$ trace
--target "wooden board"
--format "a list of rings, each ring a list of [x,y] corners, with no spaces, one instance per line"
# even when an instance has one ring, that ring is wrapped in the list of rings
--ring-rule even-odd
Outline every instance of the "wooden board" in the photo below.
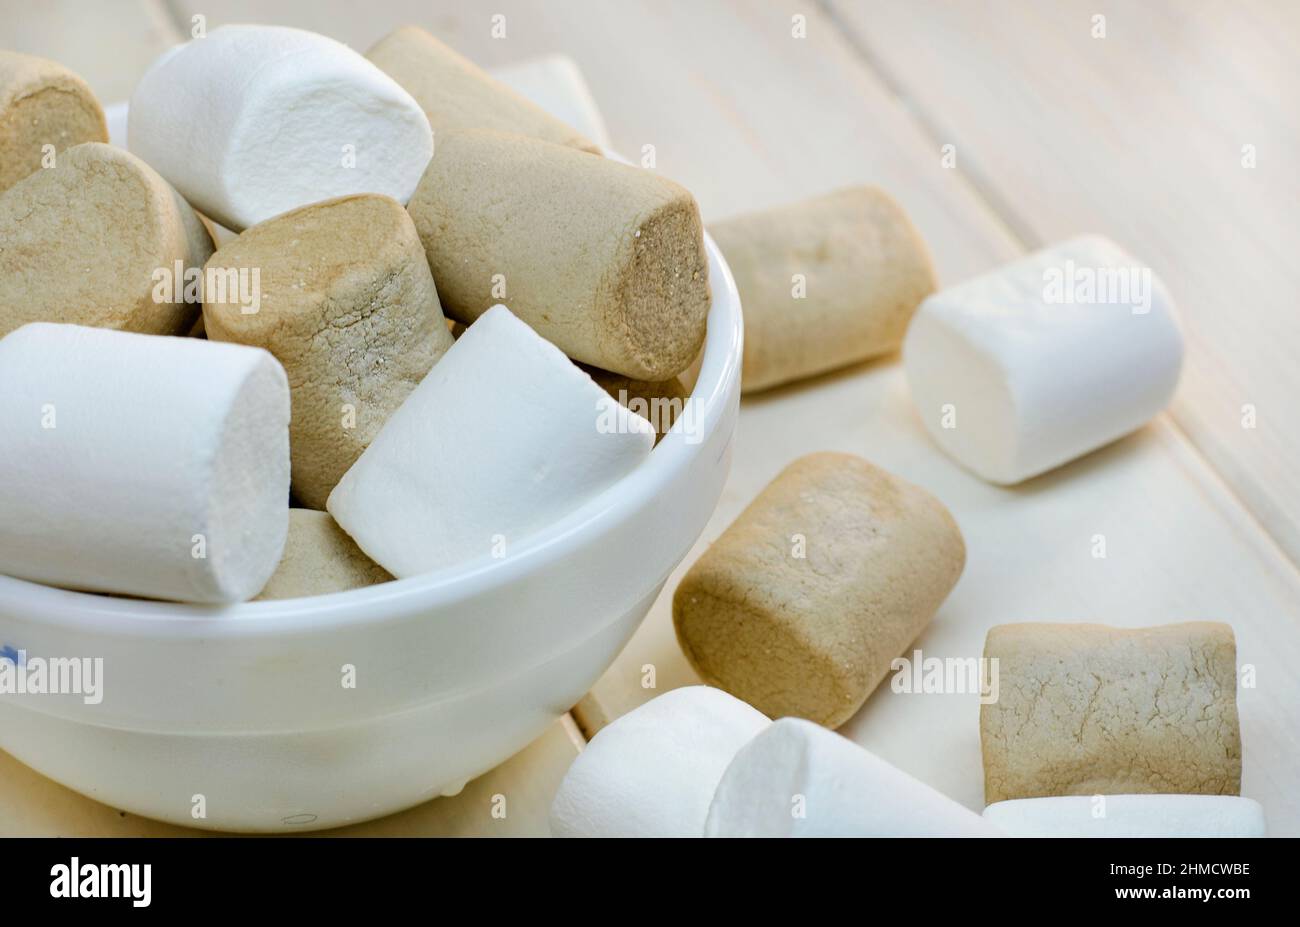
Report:
[[[1297,430],[1286,422],[1296,322],[1282,310],[1295,287],[1294,225],[1280,210],[1296,199],[1284,152],[1295,139],[1296,16],[1280,4],[1252,3],[1229,22],[1229,5],[1144,4],[1106,3],[1109,45],[1080,47],[1093,11],[1079,0],[1056,4],[837,3],[798,9],[746,0],[501,2],[295,0],[270,6],[253,0],[172,0],[175,26],[261,20],[317,29],[363,50],[397,24],[417,22],[487,67],[561,50],[582,67],[619,150],[636,159],[653,145],[656,167],[694,190],[707,221],[857,183],[878,183],[904,204],[931,245],[942,280],[953,282],[990,268],[1030,247],[1082,230],[1104,231],[1152,263],[1178,296],[1189,322],[1192,357],[1175,409],[1141,433],[1018,490],[993,489],[964,473],[936,450],[914,417],[898,365],[889,360],[744,401],[733,471],[716,514],[679,574],[781,467],[803,453],[830,448],[858,453],[932,490],[953,509],[971,549],[966,574],[919,644],[927,656],[978,656],[988,626],[1015,620],[1090,620],[1130,626],[1202,618],[1228,621],[1237,629],[1240,661],[1254,666],[1259,687],[1241,691],[1246,795],[1263,801],[1273,833],[1300,834],[1300,687],[1289,669],[1300,656],[1300,579],[1272,537],[1294,550]],[[970,696],[898,696],[882,688],[841,731],[973,808],[982,803],[976,704]],[[574,713],[589,732],[664,690],[696,681],[674,641],[669,607],[675,576],[630,645]],[[526,817],[539,822],[572,748],[541,750]],[[491,833],[481,811],[484,792],[473,785],[455,832]],[[444,800],[373,825],[419,834],[441,825],[417,818]],[[1239,169],[1240,145],[1255,138],[1260,160],[1253,174]],[[1240,430],[1239,406],[1257,404],[1259,428]],[[943,168],[940,148],[957,145],[957,169]],[[1092,537],[1106,534],[1108,558],[1092,558]],[[806,38],[791,35],[793,15],[805,16]],[[646,666],[655,667],[655,689],[642,688]],[[494,14],[504,15],[505,37],[493,36]],[[24,796],[44,781],[29,773]]]
[[[1300,185],[1292,153],[1300,147],[1300,7],[1291,0],[1164,2],[1071,0],[1012,4],[987,0],[917,5],[859,0],[834,0],[833,9],[869,62],[926,128],[932,147],[955,144],[958,168],[996,205],[1001,216],[1032,247],[1089,231],[1105,232],[1155,269],[1173,293],[1186,321],[1189,349],[1183,381],[1172,411],[1175,420],[1296,563],[1300,563],[1300,372],[1294,358],[1300,339],[1296,294],[1300,289],[1300,225],[1294,220]],[[1105,15],[1105,38],[1094,38],[1094,15]],[[1256,428],[1243,428],[1244,406],[1255,409]],[[1255,167],[1243,167],[1243,146],[1254,146]]]
[[[548,836],[548,807],[563,775],[584,743],[572,720],[566,714],[533,743],[499,767],[471,782],[457,796],[436,799],[412,809],[370,822],[321,833],[327,836]],[[155,822],[93,801],[38,774],[0,751],[0,836],[205,836],[207,832]]]

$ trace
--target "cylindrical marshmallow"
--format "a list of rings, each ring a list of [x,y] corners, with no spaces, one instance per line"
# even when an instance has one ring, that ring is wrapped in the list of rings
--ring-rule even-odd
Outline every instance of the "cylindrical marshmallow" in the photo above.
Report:
[[[120,101],[104,107],[104,115],[107,128],[108,142],[117,147],[124,149],[129,149],[128,140],[129,105],[127,101]]]
[[[640,380],[659,381],[674,377],[694,360],[703,341],[710,296],[707,260],[698,208],[689,191],[651,172],[537,140],[488,132],[478,131],[439,136],[438,148],[409,206],[448,316],[468,322],[499,302],[574,359]]]
[[[604,727],[570,766],[551,806],[550,824],[553,835],[574,837],[702,837],[709,805],[722,774],[738,750],[770,724],[768,719],[751,707],[715,688],[696,686],[668,691]]]
[[[803,719],[785,718],[773,723],[737,752],[719,782],[708,811],[705,835],[713,837],[1000,837],[1002,832],[977,814],[841,736]]]
[[[82,143],[108,141],[108,131],[100,105],[89,88],[80,77],[54,61],[0,49],[0,193],[43,166],[48,168],[49,150],[57,153]]]
[[[130,102],[129,139],[130,149],[156,168],[201,212],[236,232],[298,206],[353,193],[380,193],[406,203],[432,154],[432,137],[427,118],[409,94],[362,55],[325,36],[284,26],[226,25],[161,56],[139,82]]]
[[[744,309],[745,329],[742,387],[746,393],[761,390],[892,352],[900,346],[913,311],[935,290],[935,277],[927,247],[901,207],[883,191],[873,187],[854,187],[785,206],[712,224],[709,229],[733,272]]]
[[[500,305],[470,326],[393,415],[331,493],[327,509],[367,555],[400,579],[479,557],[507,558],[515,544],[559,519],[622,478],[644,460],[654,444],[653,426],[617,403],[560,352]]]
[[[402,26],[368,49],[367,57],[411,94],[423,109],[440,142],[446,134],[467,129],[486,129],[531,137],[581,150],[599,153],[598,147],[576,129],[509,87],[425,31],[415,26]]]
[[[1047,797],[1004,801],[988,805],[983,817],[1013,837],[1266,837],[1266,828],[1262,805],[1252,800],[1235,796],[1144,794]]]
[[[238,602],[256,594],[274,572],[285,542],[288,519],[288,386],[282,367],[264,350],[187,338],[149,336],[80,326],[38,323],[25,326],[0,341],[0,504],[0,571],[20,578],[77,589],[204,603]]]
[[[705,681],[731,692],[774,718],[793,714],[835,728],[854,714],[933,616],[962,572],[966,554],[960,530],[946,508],[929,493],[851,455],[827,452],[799,458],[768,485],[689,570],[674,595],[673,613],[678,639],[687,658]]]
[[[905,369],[912,396],[927,430],[944,451],[983,479],[1012,485],[1072,460],[1137,429],[1167,405],[1176,387],[1182,362],[1183,341],[1169,294],[1153,273],[1104,237],[1084,236],[1048,248],[961,285],[945,289],[925,301],[911,323],[904,346]]]
[[[490,75],[604,149],[611,145],[605,123],[579,67],[570,57],[560,54],[550,54],[493,69]]]
[[[1236,795],[1240,792],[1242,750],[1236,702],[1236,646],[1231,626],[1213,622],[1192,622],[1126,630],[1094,624],[1025,623],[994,626],[988,633],[983,654],[997,680],[997,699],[981,704],[980,727],[984,766],[986,804],[1021,798],[1081,795],[1150,793]]]
[[[257,596],[256,600],[270,600],[320,595],[373,585],[391,580],[391,575],[365,556],[328,513],[308,509],[294,508],[289,510],[288,534],[283,553],[276,571]]]
[[[87,143],[58,154],[56,167],[38,170],[0,195],[0,337],[31,321],[56,321],[155,334],[184,334],[190,330],[199,312],[198,299],[187,296],[187,273],[197,273],[212,251],[212,242],[197,215],[157,173],[135,156],[105,143]]]
[[[665,381],[651,382],[637,380],[597,368],[580,365],[602,389],[623,405],[651,423],[657,432],[657,440],[671,429],[679,417],[688,411],[689,392],[677,377]]]
[[[290,382],[293,410],[290,430],[293,494],[306,507],[323,510],[330,492],[387,420],[453,343],[418,236],[407,212],[392,198],[366,194],[332,200],[298,209],[253,227],[219,249],[206,266],[204,318],[207,338],[266,347],[284,366]],[[256,298],[252,306],[245,304],[245,288]]]

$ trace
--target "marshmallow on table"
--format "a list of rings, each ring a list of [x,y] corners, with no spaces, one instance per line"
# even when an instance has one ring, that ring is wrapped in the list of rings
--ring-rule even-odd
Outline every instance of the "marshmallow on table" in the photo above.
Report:
[[[191,329],[199,310],[197,299],[186,299],[186,272],[200,267],[212,252],[212,241],[195,212],[151,167],[129,153],[104,143],[85,143],[58,154],[55,167],[39,170],[0,194],[0,337],[31,321],[59,321],[154,334],[184,334]]]
[[[983,816],[1011,836],[1020,837],[1264,837],[1266,832],[1263,808],[1254,800],[1233,796],[1163,794],[1046,797],[1004,801],[987,806]]]
[[[720,778],[738,750],[771,723],[760,712],[715,688],[694,686],[668,691],[604,727],[577,757],[566,774],[551,807],[550,824],[554,836],[613,837],[702,837],[709,805]]]
[[[85,142],[107,142],[108,134],[104,114],[92,92],[82,79],[56,62],[15,52],[0,50],[0,192],[44,166],[49,145],[56,153]]]
[[[900,346],[914,311],[935,289],[935,277],[927,247],[901,207],[877,187],[853,187],[785,206],[712,224],[709,229],[733,272],[744,309],[745,329],[742,387],[745,392],[754,392],[892,352]]]
[[[820,453],[797,459],[769,484],[686,573],[673,597],[673,617],[678,639],[688,660],[706,682],[723,688],[775,718],[791,714],[836,727],[852,716],[889,671],[891,662],[916,639],[960,577],[966,557],[961,532],[947,509],[929,493],[849,454]]]
[[[1235,795],[1240,793],[1242,751],[1236,700],[1237,676],[1235,639],[1230,625],[1212,622],[1193,622],[1125,630],[1093,624],[1024,623],[995,626],[988,633],[983,656],[997,667],[998,699],[981,705],[980,724],[987,804],[1010,799],[1079,795],[1153,793]]]
[[[288,535],[279,565],[256,599],[269,600],[320,595],[373,585],[391,580],[392,576],[364,555],[346,533],[341,530],[328,513],[307,509],[294,508],[289,510]]]
[[[674,377],[695,359],[703,342],[710,299],[707,258],[698,206],[687,189],[654,173],[534,139],[483,131],[439,135],[437,150],[409,206],[448,316],[468,323],[499,302],[575,360],[640,380],[659,381]]]
[[[367,555],[400,579],[488,555],[508,558],[511,546],[565,516],[627,474],[645,459],[655,442],[653,426],[614,401],[584,373],[503,306],[497,306],[469,327],[392,416],[329,496],[327,509]]]
[[[1137,429],[1165,407],[1174,392],[1182,363],[1183,341],[1170,297],[1154,274],[1105,238],[1085,235],[1043,250],[958,286],[945,289],[925,301],[913,319],[904,344],[904,363],[910,388],[924,424],[938,444],[962,465],[992,483],[1013,484],[1054,468]]]
[[[610,143],[605,123],[578,65],[568,55],[552,54],[493,69],[492,76],[569,126],[573,127],[602,148],[608,148]]]
[[[323,509],[330,492],[397,408],[453,343],[418,236],[407,212],[392,198],[364,193],[310,205],[261,223],[220,248],[207,264],[206,276],[224,275],[229,281],[225,294],[206,292],[203,312],[207,338],[265,347],[285,366],[292,394],[293,413],[290,428],[293,492],[305,507]],[[242,304],[237,280],[242,273],[250,282],[257,273],[257,303],[252,307]]]
[[[706,835],[713,837],[896,837],[1002,837],[1002,831],[975,813],[839,735],[803,719],[785,718],[772,723],[735,754],[718,784],[707,814]]]
[[[202,213],[236,232],[298,206],[353,193],[380,193],[406,203],[432,153],[432,136],[426,116],[407,92],[360,54],[325,36],[286,27],[226,25],[161,56],[141,80],[130,100],[129,141],[132,150],[162,174]]]
[[[407,90],[423,109],[441,144],[444,134],[469,129],[486,129],[526,136],[598,154],[598,147],[576,129],[509,87],[425,31],[415,26],[402,26],[369,48],[366,57]]]
[[[271,355],[259,349],[187,338],[151,336],[81,326],[33,323],[0,340],[0,506],[0,573],[76,589],[206,603],[238,602],[258,593],[277,566],[287,533],[289,392],[284,371]]]

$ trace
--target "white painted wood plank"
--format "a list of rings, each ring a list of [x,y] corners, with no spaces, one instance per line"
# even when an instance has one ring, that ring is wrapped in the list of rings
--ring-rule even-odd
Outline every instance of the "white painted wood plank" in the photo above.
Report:
[[[1300,656],[1299,587],[1294,570],[1168,421],[1020,490],[994,489],[965,474],[933,448],[913,414],[897,364],[887,361],[745,401],[742,410],[734,470],[717,512],[688,564],[782,466],[803,453],[830,448],[859,453],[929,488],[950,505],[966,533],[971,555],[966,575],[920,644],[929,656],[978,656],[988,626],[1007,620],[1093,620],[1129,626],[1199,618],[1226,620],[1237,628],[1241,659],[1258,667],[1259,688],[1240,694],[1245,744],[1245,794],[1263,800],[1275,833],[1300,833],[1296,793],[1300,691],[1289,670]],[[211,26],[223,21],[273,20],[318,29],[362,48],[400,22],[419,22],[489,67],[548,51],[566,51],[583,67],[618,148],[634,156],[653,143],[660,170],[693,188],[708,219],[805,196],[851,182],[876,181],[903,201],[932,245],[942,278],[956,281],[1018,253],[1017,239],[974,192],[970,173],[943,171],[933,140],[815,8],[807,10],[808,39],[790,38],[790,10],[780,5],[736,3],[496,3],[491,10],[477,4],[401,0],[391,4],[293,3],[262,10],[260,3],[177,1],[177,12],[204,11]],[[974,808],[981,794],[976,704],[965,696],[913,697],[881,690],[843,732]],[[668,688],[695,681],[673,638],[668,604],[676,576],[640,631],[581,708],[592,728]],[[1091,536],[1106,533],[1110,557],[1101,562],[1090,558]],[[507,39],[491,38],[490,12],[507,15]],[[640,688],[646,664],[657,667],[656,690]]]
[[[1300,658],[1300,585],[1294,569],[1164,416],[1140,433],[1017,490],[992,487],[961,470],[935,448],[916,417],[899,364],[884,363],[747,400],[742,405],[733,472],[720,505],[688,565],[786,463],[808,452],[830,449],[856,453],[930,490],[951,508],[967,540],[968,562],[963,578],[917,645],[927,657],[979,657],[988,627],[1014,621],[1088,621],[1130,627],[1194,620],[1224,620],[1236,629],[1240,662],[1256,666],[1259,688],[1239,692],[1244,744],[1243,793],[1264,803],[1274,833],[1300,834],[1300,800],[1295,787],[1300,751],[1300,684],[1292,669]],[[841,732],[973,809],[982,807],[982,771],[978,729],[978,700],[972,695],[896,695],[884,684]],[[637,635],[579,710],[592,730],[669,688],[699,682],[682,657],[671,625],[671,594],[685,568],[679,569]],[[1106,536],[1107,559],[1093,559],[1091,549],[1096,533]],[[656,667],[657,689],[641,688],[646,666]]]
[[[749,400],[743,405],[733,473],[717,512],[687,565],[781,467],[803,453],[830,448],[859,453],[933,490],[953,508],[972,547],[967,574],[920,645],[938,656],[979,655],[988,626],[1010,620],[1092,620],[1130,626],[1209,617],[1227,621],[1238,629],[1242,660],[1260,666],[1260,688],[1241,694],[1246,744],[1245,792],[1265,802],[1275,830],[1300,833],[1300,812],[1293,797],[1300,693],[1286,669],[1300,654],[1295,573],[1166,419],[1133,438],[1021,490],[996,490],[963,473],[933,447],[914,417],[898,367],[888,361]],[[816,8],[807,10],[808,38],[792,39],[789,8],[767,4],[498,3],[491,9],[466,4],[403,2],[349,14],[343,5],[314,3],[304,15],[277,10],[280,20],[319,29],[362,48],[401,21],[421,24],[489,67],[549,51],[565,51],[583,68],[619,149],[636,156],[644,143],[655,144],[659,169],[693,189],[707,219],[798,198],[851,182],[876,181],[904,202],[929,240],[942,278],[959,280],[1019,253],[1019,241],[974,192],[969,172],[942,170],[934,140]],[[883,690],[843,730],[897,764],[975,808],[982,794],[976,703],[960,696],[917,698]],[[670,625],[670,595],[683,565],[637,635],[576,712],[591,731],[667,688],[698,681],[681,656]],[[205,4],[211,17],[249,18],[252,3]],[[1091,536],[1105,532],[1112,556],[1101,563],[1090,558]],[[498,11],[506,14],[507,38],[492,39],[489,16]],[[641,688],[647,665],[655,667],[655,689]]]
[[[1142,0],[1063,0],[1051,3],[968,2],[903,4],[870,0],[833,0],[835,12],[876,66],[932,131],[934,144],[956,144],[958,169],[977,181],[1027,242],[1034,246],[1089,231],[1105,232],[1153,267],[1171,289],[1187,323],[1190,354],[1172,416],[1296,563],[1300,563],[1300,368],[1294,361],[1300,333],[1296,294],[1300,289],[1300,227],[1293,217],[1300,190],[1293,154],[1300,146],[1300,5],[1288,0]],[[1255,407],[1257,428],[1242,428],[1245,406]],[[1245,145],[1255,146],[1256,168],[1242,167]],[[1093,16],[1105,15],[1105,38],[1093,37]]]
[[[941,274],[956,281],[1015,254],[1016,244],[960,176],[939,170],[939,151],[927,152],[923,136],[882,85],[867,74],[833,25],[810,7],[807,39],[791,38],[791,11],[781,4],[631,0],[534,3],[529,0],[503,0],[490,5],[424,0],[401,0],[360,5],[342,0],[277,4],[266,9],[256,0],[177,0],[179,16],[204,11],[210,28],[223,22],[264,21],[315,29],[362,50],[396,26],[410,22],[428,29],[478,63],[490,67],[556,51],[570,55],[582,69],[610,129],[615,149],[639,159],[644,145],[654,145],[657,170],[686,185],[696,195],[706,220],[802,198],[849,184],[871,182],[888,190],[909,210],[934,250]],[[491,15],[505,15],[506,38],[492,38]]]
[[[552,798],[565,771],[584,744],[571,718],[565,715],[532,744],[500,766],[470,783],[458,796],[436,799],[404,812],[361,824],[322,833],[340,836],[549,836],[547,816]],[[0,836],[201,836],[204,832],[147,820],[88,799],[38,774],[0,751]]]
[[[109,0],[93,3],[82,0],[42,0],[38,4],[25,0],[0,0],[0,48],[32,54],[56,60],[83,77],[104,105],[128,98],[140,76],[160,53],[182,38],[161,0]]]

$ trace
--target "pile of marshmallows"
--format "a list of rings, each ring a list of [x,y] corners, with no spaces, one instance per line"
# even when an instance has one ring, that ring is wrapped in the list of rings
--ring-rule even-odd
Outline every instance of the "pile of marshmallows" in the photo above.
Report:
[[[602,157],[595,143],[416,28],[398,29],[363,56],[326,36],[275,26],[227,26],[166,52],[145,74],[129,102],[128,151],[108,143],[103,112],[81,80],[52,61],[0,52],[0,386],[0,573],[69,588],[200,604],[322,593],[496,555],[615,483],[646,458],[656,439],[651,424],[613,399],[596,381],[659,383],[675,379],[700,355],[711,298],[700,214],[690,193],[667,178]],[[214,250],[211,222],[237,234]]]
[[[600,156],[604,128],[572,65],[554,60],[499,76],[540,87],[551,115],[417,28],[400,28],[362,56],[325,37],[287,28],[235,25],[167,52],[144,77],[129,104],[129,152],[108,144],[103,112],[79,78],[52,62],[0,52],[0,572],[63,587],[200,603],[318,594],[419,574],[492,553],[555,521],[635,468],[652,450],[656,429],[609,395],[685,398],[702,346],[710,292],[700,213],[689,192],[668,180]],[[849,454],[811,454],[784,470],[691,568],[674,595],[674,626],[686,657],[709,686],[672,691],[605,727],[571,768],[551,810],[559,834],[1262,834],[1260,806],[1239,796],[1241,746],[1235,699],[1235,640],[1226,624],[1194,623],[1128,631],[1089,625],[1006,625],[990,630],[985,656],[1001,660],[1001,698],[980,712],[988,810],[975,814],[830,731],[856,712],[954,588],[965,564],[965,542],[951,513],[928,492]],[[745,311],[744,391],[765,390],[902,348],[913,400],[937,444],[969,470],[996,484],[1017,484],[1139,428],[1170,401],[1182,365],[1182,337],[1164,286],[1114,244],[1095,235],[1071,240],[940,292],[925,244],[901,208],[878,188],[853,188],[711,226],[735,277]]]

